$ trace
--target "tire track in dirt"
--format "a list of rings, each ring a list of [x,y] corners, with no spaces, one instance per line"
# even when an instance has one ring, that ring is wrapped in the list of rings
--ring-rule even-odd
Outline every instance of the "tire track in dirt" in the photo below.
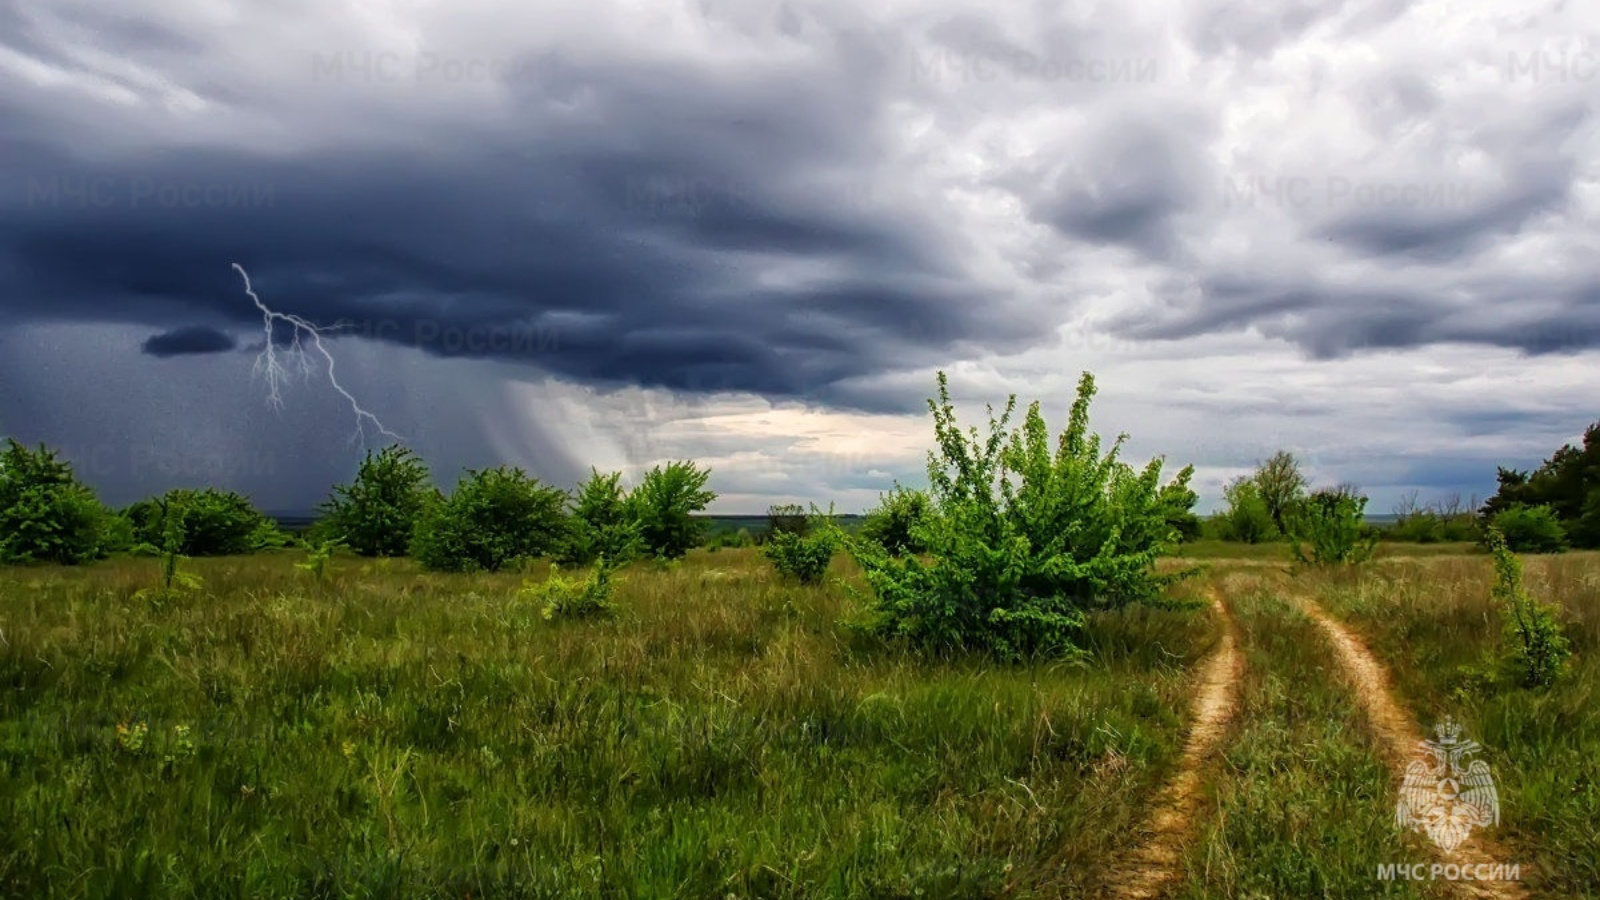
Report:
[[[1320,627],[1333,645],[1342,666],[1357,689],[1357,694],[1379,744],[1382,756],[1398,784],[1411,760],[1415,758],[1423,733],[1411,716],[1395,701],[1386,671],[1360,639],[1307,596],[1299,599],[1301,607]],[[1488,835],[1476,832],[1449,856],[1434,848],[1440,860],[1463,865],[1507,863],[1511,859]],[[1459,895],[1484,900],[1508,900],[1528,897],[1520,882],[1458,881],[1453,883]]]
[[[1243,668],[1236,625],[1214,587],[1211,591],[1212,609],[1225,625],[1220,645],[1205,663],[1191,710],[1192,726],[1180,756],[1177,773],[1152,800],[1153,814],[1144,827],[1146,839],[1111,869],[1114,874],[1100,895],[1121,900],[1140,900],[1157,897],[1164,887],[1179,877],[1185,840],[1193,831],[1193,820],[1201,804],[1202,775],[1209,760],[1219,753],[1228,727],[1237,712],[1239,689]]]

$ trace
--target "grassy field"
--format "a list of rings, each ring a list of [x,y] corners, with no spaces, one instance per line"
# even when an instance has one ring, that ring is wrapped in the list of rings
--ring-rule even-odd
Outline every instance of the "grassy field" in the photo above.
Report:
[[[1190,667],[1214,642],[1214,622],[1189,613],[1137,610],[1097,618],[1089,635],[1094,664],[996,668],[977,658],[932,664],[857,638],[838,621],[852,611],[844,591],[783,586],[754,552],[699,553],[675,570],[630,569],[618,593],[622,612],[613,622],[549,623],[518,592],[525,576],[428,576],[406,562],[336,561],[331,579],[317,585],[280,555],[194,562],[204,583],[195,594],[157,606],[133,595],[155,579],[151,560],[120,560],[81,570],[15,569],[0,574],[0,820],[0,895],[23,897],[492,897],[978,897],[995,895],[1013,873],[1051,859],[1067,888],[1086,877],[1140,815],[1144,796],[1166,775],[1182,733]]]
[[[89,567],[0,569],[0,897],[1100,897],[1179,763],[1200,664],[1218,645],[1224,622],[1202,611],[1135,609],[1096,617],[1084,637],[1090,660],[1005,667],[975,657],[932,662],[854,633],[853,567],[838,559],[835,584],[809,589],[780,583],[753,550],[697,551],[675,568],[638,564],[623,573],[615,620],[550,623],[520,590],[544,574],[425,575],[408,562],[337,558],[322,582],[293,567],[297,553],[194,561],[199,588],[162,601],[137,594],[157,581],[154,560],[119,559]],[[1449,897],[1444,885],[1377,881],[1375,863],[1427,857],[1426,840],[1394,826],[1395,775],[1383,766],[1355,692],[1294,598],[1310,595],[1368,640],[1419,723],[1450,712],[1489,753],[1502,787],[1502,839],[1537,870],[1531,896],[1600,897],[1600,721],[1591,714],[1600,671],[1600,555],[1569,555],[1530,562],[1530,587],[1562,604],[1578,656],[1571,677],[1543,695],[1490,682],[1476,670],[1499,636],[1483,555],[1392,555],[1342,577],[1294,574],[1253,547],[1240,559],[1197,553],[1205,574],[1173,589],[1185,599],[1220,594],[1236,623],[1244,666],[1234,689],[1238,711],[1219,754],[1205,765],[1201,803],[1167,897]]]

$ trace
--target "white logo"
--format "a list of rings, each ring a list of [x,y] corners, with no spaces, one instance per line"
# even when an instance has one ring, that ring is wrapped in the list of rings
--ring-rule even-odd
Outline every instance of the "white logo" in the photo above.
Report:
[[[1396,825],[1424,833],[1448,855],[1469,837],[1473,828],[1498,824],[1499,813],[1497,790],[1488,764],[1481,759],[1467,760],[1482,747],[1473,740],[1462,740],[1460,725],[1448,717],[1434,728],[1436,739],[1420,741],[1421,757],[1413,761],[1407,769],[1396,810]]]

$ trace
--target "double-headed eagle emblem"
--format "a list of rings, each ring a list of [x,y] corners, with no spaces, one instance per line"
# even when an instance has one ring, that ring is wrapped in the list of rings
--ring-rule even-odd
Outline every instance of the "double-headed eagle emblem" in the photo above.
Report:
[[[1448,855],[1468,838],[1473,828],[1497,824],[1499,815],[1497,790],[1488,764],[1480,759],[1466,759],[1482,748],[1475,741],[1461,739],[1461,728],[1452,718],[1435,727],[1435,739],[1418,742],[1422,757],[1411,762],[1405,775],[1396,809],[1396,823],[1402,828],[1411,828],[1424,833]]]

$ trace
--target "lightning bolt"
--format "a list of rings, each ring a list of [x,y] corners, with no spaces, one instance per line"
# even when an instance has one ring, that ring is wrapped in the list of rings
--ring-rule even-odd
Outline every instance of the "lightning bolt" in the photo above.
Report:
[[[334,358],[322,343],[321,335],[343,328],[344,323],[327,326],[318,326],[300,317],[272,310],[254,293],[249,275],[239,263],[233,263],[232,267],[243,279],[245,291],[262,315],[265,343],[253,366],[253,376],[263,378],[268,386],[267,402],[275,411],[283,408],[282,387],[293,371],[298,371],[304,380],[308,380],[314,369],[302,340],[302,335],[308,336],[311,347],[325,360],[329,383],[350,405],[357,425],[350,442],[365,444],[369,424],[380,434],[398,441],[404,440],[401,436],[387,429],[375,415],[362,407],[354,397],[337,379]],[[273,339],[274,322],[282,322],[291,326],[293,338],[280,359]]]

